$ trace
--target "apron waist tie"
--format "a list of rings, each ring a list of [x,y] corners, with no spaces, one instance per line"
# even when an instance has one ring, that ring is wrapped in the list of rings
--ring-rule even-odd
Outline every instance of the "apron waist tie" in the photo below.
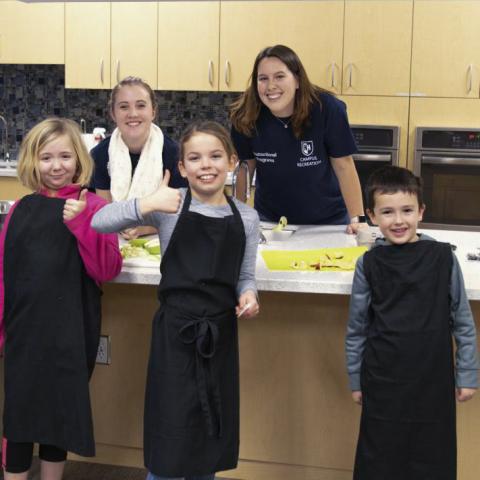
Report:
[[[207,425],[208,433],[210,437],[214,437],[214,424],[217,423],[217,435],[220,439],[222,435],[222,420],[221,401],[218,381],[212,369],[212,362],[209,361],[215,354],[219,333],[218,326],[213,322],[205,317],[201,318],[185,317],[189,320],[178,332],[181,341],[185,344],[191,344],[195,343],[196,379],[200,402],[203,414]],[[214,416],[209,397],[213,397],[216,420],[214,420]],[[207,369],[210,380],[211,386],[210,396],[208,391],[207,376]]]

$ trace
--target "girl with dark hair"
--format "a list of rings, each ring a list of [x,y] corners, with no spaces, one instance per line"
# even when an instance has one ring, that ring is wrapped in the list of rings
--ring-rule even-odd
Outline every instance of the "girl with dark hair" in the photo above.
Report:
[[[354,233],[365,220],[359,178],[351,155],[356,152],[356,146],[348,121],[345,104],[325,90],[310,83],[306,72],[299,58],[294,51],[282,44],[262,49],[255,60],[249,87],[231,107],[232,137],[241,161],[248,161],[251,177],[256,170],[255,206],[262,220],[277,222],[281,216],[286,216],[291,223],[306,224],[346,224],[348,233]]]
[[[168,188],[168,173],[157,191],[146,197],[113,203],[103,208],[93,219],[93,227],[105,233],[145,224],[155,226],[158,230],[162,252],[160,284],[158,290],[160,306],[154,318],[147,380],[144,421],[144,457],[149,480],[213,480],[217,471],[233,469],[237,465],[239,444],[239,382],[237,317],[248,318],[258,314],[259,308],[256,294],[255,275],[256,255],[259,237],[259,222],[257,213],[251,207],[224,195],[224,184],[229,170],[233,169],[236,155],[227,130],[215,122],[201,121],[189,126],[181,139],[179,171],[189,184],[188,190]]]

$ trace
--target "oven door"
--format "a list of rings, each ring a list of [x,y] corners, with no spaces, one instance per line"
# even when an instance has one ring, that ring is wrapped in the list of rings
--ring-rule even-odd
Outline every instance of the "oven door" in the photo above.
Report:
[[[464,155],[459,156],[437,153],[421,153],[420,173],[424,187],[424,202],[426,206],[422,225],[431,224],[426,226],[445,228],[445,227],[470,226],[480,227],[480,157]]]

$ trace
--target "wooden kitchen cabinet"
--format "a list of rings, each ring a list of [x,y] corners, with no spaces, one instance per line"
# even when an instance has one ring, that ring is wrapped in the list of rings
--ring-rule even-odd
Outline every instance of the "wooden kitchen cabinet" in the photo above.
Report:
[[[127,76],[133,76],[140,77],[154,88],[157,83],[157,32],[158,10],[157,2],[111,2],[111,87]]]
[[[408,137],[409,105],[409,98],[406,97],[345,95],[338,97],[347,104],[347,111],[350,124],[365,125],[377,125],[396,126],[400,127],[399,165],[403,167],[407,167]]]
[[[392,96],[399,95],[408,96],[410,83],[410,67],[413,0],[346,0],[345,5],[345,25],[343,67],[343,84],[342,93],[350,95],[385,95]]]
[[[227,91],[242,91],[246,88],[256,55],[262,48],[280,43],[291,47],[300,57],[312,82],[336,92],[340,92],[342,54],[344,2],[334,0],[324,1],[221,1],[220,30],[220,58],[219,89]]]
[[[67,3],[65,7],[65,88],[78,88],[101,89],[110,87],[110,2],[88,3]]]
[[[89,88],[107,89],[116,85],[120,80],[129,75],[141,77],[155,89],[157,82],[157,2],[115,3],[110,2],[86,3],[70,3],[66,2],[65,40],[65,88]]]
[[[177,1],[159,2],[158,29],[158,90],[178,90],[217,91],[218,87],[220,1]]]
[[[64,3],[28,4],[16,1],[0,1],[0,63],[7,64],[64,64]]]
[[[480,7],[478,0],[443,0],[439,1],[427,0],[416,0],[415,5],[412,52],[412,81],[411,88],[412,96],[479,98],[480,81],[480,31],[479,27]]]

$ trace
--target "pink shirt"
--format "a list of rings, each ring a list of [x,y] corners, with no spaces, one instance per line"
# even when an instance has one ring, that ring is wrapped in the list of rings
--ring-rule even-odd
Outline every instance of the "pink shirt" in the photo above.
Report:
[[[79,252],[86,269],[88,275],[98,283],[110,280],[119,274],[122,266],[122,260],[119,248],[117,234],[100,234],[90,227],[92,216],[108,202],[91,192],[87,192],[87,207],[72,220],[65,222],[67,227],[77,240]],[[3,264],[5,240],[9,222],[18,201],[11,208],[7,216],[0,235],[0,349],[4,345],[4,324],[3,320],[4,304],[4,291]],[[71,198],[78,199],[80,191],[80,185],[68,185],[57,192],[57,198]],[[47,196],[47,191],[43,190],[39,193]]]

